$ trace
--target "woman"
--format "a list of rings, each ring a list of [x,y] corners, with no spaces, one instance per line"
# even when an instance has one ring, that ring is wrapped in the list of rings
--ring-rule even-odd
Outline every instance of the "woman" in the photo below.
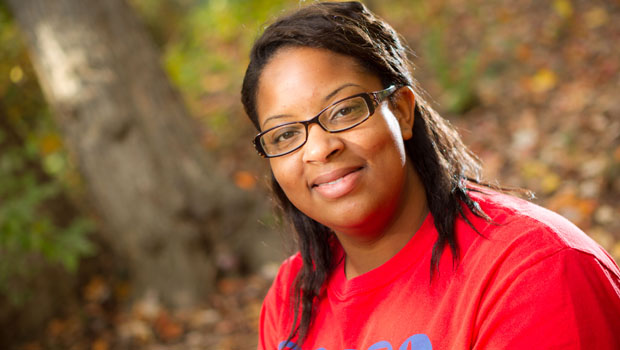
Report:
[[[254,45],[242,89],[242,100],[247,114],[260,132],[254,141],[258,153],[269,159],[273,177],[273,190],[283,210],[294,226],[300,252],[284,262],[264,302],[260,322],[259,349],[425,349],[506,348],[619,349],[620,341],[620,270],[608,254],[576,227],[555,214],[530,203],[498,192],[479,182],[480,164],[450,125],[428,106],[418,91],[406,56],[407,50],[391,27],[357,2],[312,4],[280,19],[268,27]]]

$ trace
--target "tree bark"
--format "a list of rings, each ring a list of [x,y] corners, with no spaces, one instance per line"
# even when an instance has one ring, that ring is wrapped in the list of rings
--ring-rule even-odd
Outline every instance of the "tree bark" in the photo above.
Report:
[[[202,148],[194,121],[188,115],[177,92],[172,88],[160,64],[160,54],[130,8],[123,0],[90,1],[78,0],[7,0],[28,42],[31,58],[48,102],[53,107],[56,121],[62,132],[66,146],[78,166],[107,240],[117,253],[127,257],[135,292],[138,297],[149,290],[155,291],[167,303],[177,307],[190,306],[202,299],[211,290],[215,275],[213,256],[216,238],[221,232],[234,232],[247,222],[244,215],[250,210],[249,203],[232,184],[214,169],[214,162]],[[228,212],[237,213],[233,218]]]

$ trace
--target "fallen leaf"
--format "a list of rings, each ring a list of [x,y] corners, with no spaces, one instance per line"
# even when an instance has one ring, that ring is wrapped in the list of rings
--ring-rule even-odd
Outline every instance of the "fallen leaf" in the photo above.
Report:
[[[154,328],[159,338],[167,342],[175,340],[179,338],[183,333],[183,329],[179,323],[174,320],[166,312],[162,312],[161,311],[154,324]]]
[[[578,197],[573,188],[569,188],[553,196],[549,200],[546,204],[547,208],[562,215],[584,230],[588,229],[590,225],[592,215],[596,207],[596,201],[591,199],[586,199]]]
[[[549,172],[542,178],[541,185],[541,189],[543,193],[548,194],[553,192],[558,189],[562,181],[562,180],[559,175],[555,174],[556,173]]]
[[[223,278],[218,281],[217,284],[218,291],[223,294],[226,295],[232,294],[242,289],[244,284],[244,280],[240,278],[230,277],[226,277],[228,278]]]
[[[529,86],[530,90],[536,93],[544,93],[550,90],[556,86],[557,82],[557,76],[551,69],[544,68],[537,71],[529,80]]]
[[[191,316],[189,320],[190,326],[193,328],[200,328],[212,325],[220,321],[221,317],[217,310],[211,309],[207,309],[205,310],[201,310],[194,312]]]
[[[100,276],[94,276],[84,288],[83,293],[85,299],[90,302],[101,302],[108,298],[110,294],[110,289],[108,285],[104,279]]]
[[[234,178],[235,185],[242,189],[247,190],[253,189],[255,186],[257,181],[254,175],[247,171],[239,171],[235,173]]]
[[[613,222],[615,218],[616,218],[620,217],[620,210],[614,208],[608,205],[604,205],[599,207],[596,211],[594,215],[595,220],[600,223],[603,224],[609,224]]]
[[[553,8],[557,14],[566,19],[572,16],[574,11],[571,2],[568,0],[555,0],[553,3]]]
[[[151,321],[157,318],[160,313],[162,309],[158,296],[153,292],[147,292],[144,298],[135,303],[133,309],[133,313],[135,316],[137,318],[146,320]]]
[[[119,334],[121,338],[128,340],[136,340],[144,344],[145,343],[150,342],[153,338],[153,334],[151,328],[144,321],[135,319],[130,321],[123,323],[118,326],[119,330]]]
[[[523,44],[518,45],[516,51],[516,57],[520,60],[518,61],[524,62],[529,61],[532,55],[532,52],[530,46],[526,45],[528,44]]]
[[[107,341],[101,338],[96,340],[92,343],[91,350],[107,350],[109,349],[109,345]]]
[[[586,12],[584,17],[586,24],[590,29],[594,29],[599,27],[607,23],[609,19],[609,16],[606,10],[600,7],[594,7]]]

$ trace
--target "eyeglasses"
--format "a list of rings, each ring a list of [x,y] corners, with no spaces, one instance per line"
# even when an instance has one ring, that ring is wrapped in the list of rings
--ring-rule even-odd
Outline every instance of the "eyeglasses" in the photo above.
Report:
[[[392,85],[386,89],[374,92],[357,94],[335,102],[322,110],[314,117],[305,121],[288,122],[268,129],[260,133],[254,138],[253,143],[258,153],[265,158],[271,158],[286,155],[300,148],[307,142],[309,124],[318,123],[325,132],[334,133],[345,131],[361,124],[374,114],[376,108],[380,103],[397,90],[398,86]]]

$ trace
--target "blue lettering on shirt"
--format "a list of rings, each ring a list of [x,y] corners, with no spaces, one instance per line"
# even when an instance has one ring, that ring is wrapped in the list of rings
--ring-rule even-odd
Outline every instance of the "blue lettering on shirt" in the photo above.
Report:
[[[397,350],[432,350],[432,345],[430,340],[428,336],[424,334],[414,334],[406,339],[400,346]],[[379,341],[369,347],[367,350],[393,350],[392,344],[387,341]],[[302,350],[295,343],[288,341],[282,341],[278,346],[278,350]],[[326,348],[322,347],[315,350],[327,350]],[[357,350],[355,349],[342,349],[345,350]]]

